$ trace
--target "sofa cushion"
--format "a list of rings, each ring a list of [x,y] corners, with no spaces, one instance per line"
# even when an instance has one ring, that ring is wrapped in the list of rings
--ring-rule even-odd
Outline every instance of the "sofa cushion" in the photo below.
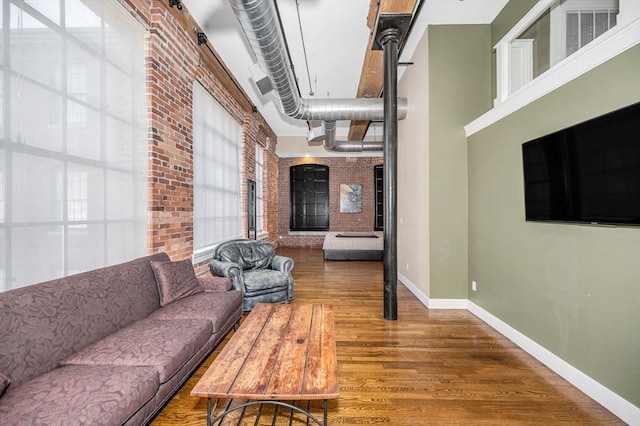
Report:
[[[1,397],[9,386],[10,384],[10,379],[6,376],[4,374],[0,373],[0,397]]]
[[[160,303],[162,307],[174,301],[203,291],[195,274],[192,263],[189,259],[179,261],[152,261],[151,266],[154,272],[160,296]]]
[[[35,378],[17,387],[9,389],[0,400],[0,423],[10,425],[121,425],[142,407],[153,398],[159,387],[158,372],[152,367],[92,366],[70,366],[55,369]]]
[[[158,320],[147,318],[139,321],[81,350],[64,361],[62,365],[106,365],[143,366],[154,366],[158,371],[160,383],[164,383],[169,379],[207,342],[212,332],[212,326],[210,321],[201,319]]]
[[[165,320],[178,319],[203,318],[211,321],[212,325],[212,333],[219,333],[228,322],[230,317],[237,316],[242,312],[242,294],[238,291],[228,291],[224,292],[206,292],[197,294],[177,301],[161,308],[150,315],[149,319]]]

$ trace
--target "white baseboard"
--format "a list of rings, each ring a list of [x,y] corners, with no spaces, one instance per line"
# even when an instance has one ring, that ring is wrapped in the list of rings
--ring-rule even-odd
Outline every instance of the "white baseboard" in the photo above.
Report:
[[[398,278],[406,288],[414,294],[420,301],[424,306],[429,307],[429,298],[419,289],[406,277],[402,274],[398,272]]]
[[[532,356],[625,422],[631,426],[640,426],[640,409],[568,363],[528,337],[510,326],[481,307],[468,299],[435,299],[427,297],[423,292],[402,274],[398,274],[399,279],[428,309],[466,309],[513,342]]]
[[[398,279],[429,309],[467,309],[467,299],[432,299],[427,296],[407,278],[398,272]]]

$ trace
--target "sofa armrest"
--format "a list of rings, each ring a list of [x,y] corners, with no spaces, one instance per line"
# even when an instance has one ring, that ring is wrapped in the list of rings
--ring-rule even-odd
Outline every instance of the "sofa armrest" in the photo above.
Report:
[[[200,285],[205,292],[224,292],[228,291],[232,289],[232,283],[230,278],[217,276],[205,275],[207,276],[201,276],[197,278]]]
[[[278,270],[285,273],[290,273],[294,266],[294,262],[292,258],[283,256],[276,255],[272,258],[271,265],[271,269]]]

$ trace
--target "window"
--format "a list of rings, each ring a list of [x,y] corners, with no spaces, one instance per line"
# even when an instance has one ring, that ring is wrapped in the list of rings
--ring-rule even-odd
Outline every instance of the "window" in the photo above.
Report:
[[[384,204],[383,200],[384,190],[384,170],[383,165],[375,165],[374,170],[374,230],[383,230],[384,224]]]
[[[240,150],[242,127],[206,90],[199,82],[193,82],[193,140],[194,162],[194,261],[198,262],[209,259],[215,245],[226,240],[243,237],[241,199]]]
[[[146,196],[147,152],[144,54],[145,30],[122,7],[119,2],[111,0],[2,0],[0,49],[3,53],[0,68],[0,117],[0,288],[5,290],[129,260],[146,254],[147,208]]]
[[[255,185],[256,189],[255,193],[256,207],[256,236],[258,237],[266,235],[264,216],[264,150],[260,145],[256,144],[255,161]]]
[[[618,10],[618,0],[555,0],[523,31],[510,41],[509,54],[510,58],[509,69],[509,80],[508,93],[514,92],[552,67],[567,57],[571,55],[616,25]]]
[[[0,224],[4,223],[5,213],[5,192],[4,175],[3,171],[6,167],[4,165],[4,152],[0,149]]]
[[[567,6],[563,15],[561,15],[561,31],[560,38],[565,40],[565,44],[562,45],[564,49],[559,53],[561,58],[571,55],[616,25],[618,10],[617,1],[603,2],[594,8],[582,7],[579,4],[571,8],[567,7],[571,4],[567,1]]]
[[[291,198],[290,229],[293,231],[327,231],[329,228],[329,168],[323,165],[309,164],[304,164],[290,167],[290,194]]]
[[[628,50],[640,43],[640,1],[629,0],[539,0],[531,9],[496,45],[496,97],[492,109],[465,126],[466,137],[470,136],[553,91]],[[581,21],[577,23],[575,13],[580,13]],[[605,11],[608,18],[606,26],[604,17]]]
[[[247,182],[247,229],[248,227],[247,237],[250,239],[257,239],[256,224],[256,182],[249,179]]]

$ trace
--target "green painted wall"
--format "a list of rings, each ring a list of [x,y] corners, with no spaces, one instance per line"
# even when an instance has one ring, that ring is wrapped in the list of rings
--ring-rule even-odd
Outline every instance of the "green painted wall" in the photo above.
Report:
[[[640,45],[624,53],[474,135],[469,138],[469,279],[477,281],[478,291],[468,293],[471,300],[636,406],[640,406],[640,228],[611,228],[558,224],[525,222],[521,146],[529,140],[639,101],[640,95]]]
[[[491,29],[489,25],[453,25],[449,26],[430,26],[428,31],[429,97],[428,115],[429,131],[429,226],[430,286],[429,297],[438,299],[467,298],[468,267],[467,166],[467,143],[463,126],[490,109],[491,51],[490,41]]]

